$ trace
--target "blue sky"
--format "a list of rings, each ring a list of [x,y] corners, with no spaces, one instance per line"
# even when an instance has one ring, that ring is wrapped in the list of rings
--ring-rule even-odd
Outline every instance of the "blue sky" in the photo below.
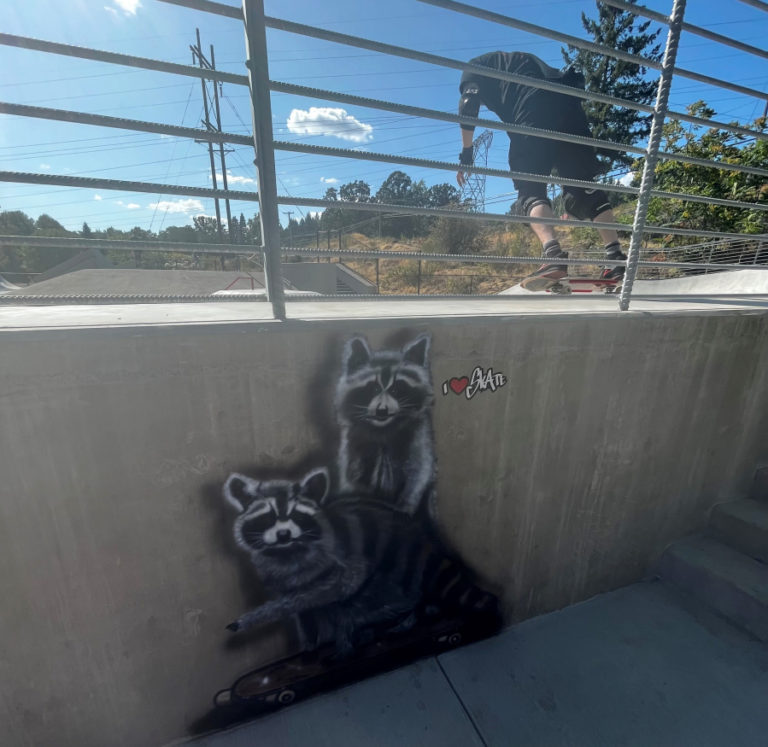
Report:
[[[204,51],[213,45],[218,69],[245,74],[242,26],[236,21],[151,0],[5,0],[2,32],[190,64],[196,26],[200,28]],[[143,133],[0,115],[0,159],[2,169],[202,186],[211,185],[207,147],[187,140]],[[201,126],[202,100],[199,80],[0,46],[0,100],[190,126]],[[409,0],[390,0],[386,4],[344,0],[322,3],[311,0],[265,0],[268,15],[459,59],[498,49],[531,51],[553,65],[561,66],[560,43]],[[456,112],[458,71],[268,30],[271,79]],[[338,147],[353,147],[453,162],[460,148],[458,126],[359,107],[275,93],[272,97],[274,138]],[[167,226],[189,224],[194,214],[214,215],[213,202],[176,196],[0,183],[0,210],[23,210],[34,218],[46,212],[74,231],[85,221],[93,228],[138,226],[156,231]],[[362,178],[374,191],[396,166],[355,160],[277,153],[278,192],[296,197],[321,198],[328,187]],[[761,90],[768,88],[768,60],[684,33],[677,65]],[[768,37],[768,14],[736,0],[689,0],[686,21],[761,47]],[[593,0],[485,0],[475,5],[584,38],[579,13],[596,14]],[[679,78],[671,94],[671,108],[679,111],[701,97],[717,110],[719,119],[749,121],[762,114],[764,101]],[[251,120],[247,88],[224,84],[221,107],[224,130],[247,134]],[[236,145],[227,157],[231,189],[256,189],[251,148]],[[514,197],[510,180],[488,179],[488,211],[505,212]],[[451,172],[407,168],[408,175],[431,184],[454,180]],[[346,139],[324,133],[322,122],[330,117],[351,117]],[[488,166],[506,168],[506,137],[497,133]],[[255,203],[232,202],[234,215],[254,213]],[[672,0],[647,0],[646,6],[668,14]],[[307,208],[281,207],[299,217]]]

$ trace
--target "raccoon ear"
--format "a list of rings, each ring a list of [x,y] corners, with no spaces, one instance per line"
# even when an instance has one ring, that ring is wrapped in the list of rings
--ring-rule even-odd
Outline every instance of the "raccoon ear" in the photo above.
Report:
[[[427,367],[430,347],[431,337],[427,332],[419,336],[413,341],[403,348],[403,358],[407,361],[423,367]]]
[[[237,511],[242,513],[258,495],[258,491],[259,481],[253,479],[238,473],[232,473],[228,478],[223,487],[223,494],[225,498]]]
[[[319,504],[324,500],[328,492],[329,484],[329,474],[327,468],[321,467],[308,473],[302,481],[300,492],[302,496],[307,498]]]
[[[371,360],[372,354],[365,338],[360,336],[356,336],[347,341],[344,348],[344,369],[347,374],[352,373],[367,363]]]

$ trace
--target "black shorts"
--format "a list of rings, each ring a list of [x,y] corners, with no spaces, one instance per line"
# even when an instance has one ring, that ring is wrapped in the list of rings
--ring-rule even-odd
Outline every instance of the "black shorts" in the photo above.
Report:
[[[561,177],[590,181],[602,170],[594,147],[556,140],[510,133],[509,164],[512,171],[549,175],[554,169]],[[587,124],[586,118],[580,106],[565,106],[558,121],[551,122],[546,126],[541,124],[529,125],[587,137],[592,137]],[[539,197],[546,198],[547,187],[545,183],[513,179],[514,184],[519,194],[518,199],[529,197]]]

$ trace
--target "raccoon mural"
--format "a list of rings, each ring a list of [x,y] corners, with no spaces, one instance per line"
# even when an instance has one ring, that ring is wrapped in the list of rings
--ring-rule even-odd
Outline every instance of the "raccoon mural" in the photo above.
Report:
[[[252,563],[272,598],[226,626],[236,632],[298,616],[305,651],[333,642],[335,655],[348,656],[359,646],[388,631],[402,632],[429,619],[450,616],[472,617],[474,621],[493,626],[499,615],[497,597],[479,588],[466,567],[451,557],[423,528],[422,523],[385,502],[352,496],[328,496],[328,473],[324,468],[310,471],[298,482],[283,480],[259,481],[238,473],[230,475],[224,487],[224,497],[238,512],[233,529],[236,545],[249,554]]]
[[[482,588],[472,572],[445,542],[433,519],[436,473],[432,419],[433,393],[429,361],[431,336],[422,333],[398,349],[372,350],[364,336],[356,335],[345,341],[335,386],[335,423],[340,433],[335,462],[290,479],[264,479],[239,473],[230,474],[222,490],[226,501],[237,513],[232,526],[236,546],[247,554],[267,593],[267,600],[226,626],[237,634],[277,622],[295,622],[301,652],[244,675],[226,692],[247,706],[291,702],[297,691],[335,686],[351,675],[359,678],[360,662],[370,674],[429,653],[446,642],[482,638],[498,630],[502,621],[496,596]]]
[[[354,336],[344,346],[341,373],[337,384],[335,405],[341,435],[338,452],[339,489],[343,492],[361,492],[386,502],[412,516],[425,506],[430,516],[434,516],[435,455],[431,413],[434,400],[429,363],[430,336],[424,333],[399,350],[372,351],[364,337]]]

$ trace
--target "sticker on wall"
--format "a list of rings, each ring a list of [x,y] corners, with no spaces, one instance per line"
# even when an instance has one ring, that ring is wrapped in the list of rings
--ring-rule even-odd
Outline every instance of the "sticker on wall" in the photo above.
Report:
[[[494,372],[492,368],[485,369],[478,365],[469,376],[453,377],[442,383],[442,392],[445,397],[452,394],[465,396],[468,400],[473,398],[476,394],[483,392],[495,392],[508,383],[507,377],[502,373]]]
[[[334,460],[279,479],[260,477],[257,469],[248,474],[232,473],[224,483],[222,493],[230,514],[234,548],[248,558],[252,572],[266,591],[267,599],[255,608],[238,610],[223,635],[256,636],[269,623],[285,623],[295,631],[296,653],[251,671],[214,697],[215,707],[202,728],[227,723],[293,702],[297,698],[364,677],[496,632],[502,623],[497,596],[486,590],[440,533],[436,521],[436,475],[432,413],[434,398],[430,369],[430,336],[422,333],[398,349],[373,350],[362,335],[345,341],[335,376],[332,429],[338,434]],[[467,383],[477,391],[505,385],[490,370]]]

